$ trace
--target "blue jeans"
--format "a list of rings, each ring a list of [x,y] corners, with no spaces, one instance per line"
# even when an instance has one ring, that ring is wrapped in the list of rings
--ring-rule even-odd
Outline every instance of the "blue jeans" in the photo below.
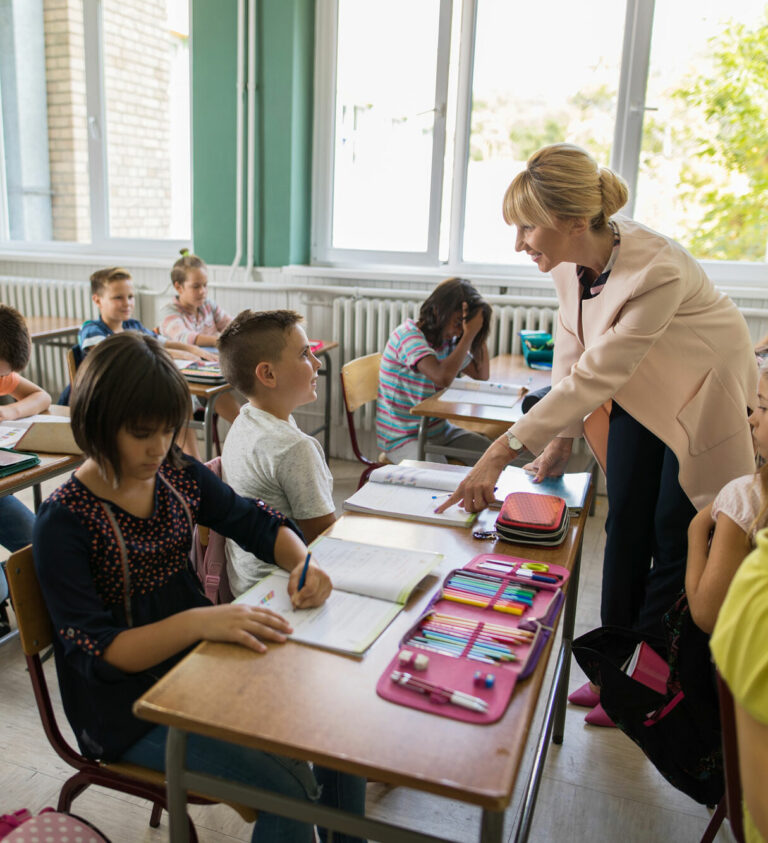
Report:
[[[0,543],[12,553],[31,543],[35,516],[28,508],[12,495],[8,495],[0,498]],[[4,572],[0,567],[0,604],[8,597],[8,590]]]
[[[190,733],[187,739],[186,766],[193,771],[207,773],[244,784],[271,790],[285,795],[320,803],[362,815],[365,808],[365,779],[329,770],[303,762]],[[252,835],[252,843],[311,843],[314,839],[312,826],[287,818],[260,811]],[[166,727],[157,726],[126,751],[121,760],[137,764],[161,771],[165,770]],[[342,843],[364,843],[357,838],[335,833],[333,840]],[[320,829],[321,838],[325,839],[325,831]]]

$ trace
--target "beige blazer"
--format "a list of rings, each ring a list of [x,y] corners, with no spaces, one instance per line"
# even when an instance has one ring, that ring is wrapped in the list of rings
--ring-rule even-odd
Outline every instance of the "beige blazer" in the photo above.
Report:
[[[536,455],[556,436],[580,436],[583,432],[604,469],[607,442],[606,403],[614,398],[630,414],[671,448],[680,462],[680,484],[697,509],[705,507],[729,480],[754,470],[754,456],[747,416],[756,399],[757,369],[746,322],[732,301],[714,288],[698,263],[677,243],[633,221],[617,217],[621,240],[617,259],[605,287],[598,297],[581,302],[575,264],[560,264],[552,272],[560,305],[551,392],[511,428],[514,434]]]

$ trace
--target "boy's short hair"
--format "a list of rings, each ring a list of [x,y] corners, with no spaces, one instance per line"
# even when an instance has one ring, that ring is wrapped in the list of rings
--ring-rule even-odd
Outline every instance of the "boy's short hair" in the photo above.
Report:
[[[171,358],[154,337],[133,331],[125,331],[106,338],[91,350],[78,370],[71,394],[71,426],[75,440],[86,455],[95,460],[103,470],[110,466],[119,482],[121,469],[116,435],[123,426],[130,431],[138,431],[145,427],[165,425],[174,429],[173,446],[181,429],[187,422],[191,409],[190,395],[186,382]],[[185,463],[173,447],[169,454],[170,463],[178,468]]]
[[[129,271],[121,267],[111,267],[102,269],[96,271],[90,276],[91,290],[91,295],[101,295],[108,283],[115,281],[133,280]]]
[[[0,305],[0,358],[8,363],[14,373],[24,369],[29,362],[31,351],[31,339],[23,316],[13,307],[6,305]]]
[[[303,316],[291,310],[258,311],[246,310],[236,316],[219,337],[217,343],[220,354],[220,364],[222,373],[229,383],[245,395],[253,395],[255,384],[255,367],[263,361],[276,362],[286,345],[286,333],[289,328],[302,321]]]

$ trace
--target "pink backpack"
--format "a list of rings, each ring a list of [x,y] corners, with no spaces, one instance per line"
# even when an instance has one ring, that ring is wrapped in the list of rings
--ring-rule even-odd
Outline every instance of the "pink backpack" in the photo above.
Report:
[[[79,841],[83,843],[111,843],[106,837],[86,821],[72,814],[55,811],[51,808],[45,808],[36,816],[32,816],[25,808],[13,813],[0,816],[0,839],[7,843],[32,843],[32,841],[50,841],[56,843]]]
[[[208,541],[206,546],[201,543],[199,532],[199,527],[195,526],[193,534],[193,541],[191,555],[192,564],[201,582],[206,596],[215,604],[232,602],[233,597],[229,585],[226,569],[225,538],[211,529],[208,530]],[[221,457],[217,457],[204,464],[218,477],[221,478]]]

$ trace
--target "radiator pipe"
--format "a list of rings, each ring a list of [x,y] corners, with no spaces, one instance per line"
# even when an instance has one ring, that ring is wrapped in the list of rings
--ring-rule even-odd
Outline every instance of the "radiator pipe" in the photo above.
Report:
[[[245,79],[245,53],[244,49],[245,29],[245,0],[238,0],[237,37],[236,127],[235,226],[236,250],[234,258],[229,270],[227,281],[231,282],[242,257],[243,223],[243,122]]]

